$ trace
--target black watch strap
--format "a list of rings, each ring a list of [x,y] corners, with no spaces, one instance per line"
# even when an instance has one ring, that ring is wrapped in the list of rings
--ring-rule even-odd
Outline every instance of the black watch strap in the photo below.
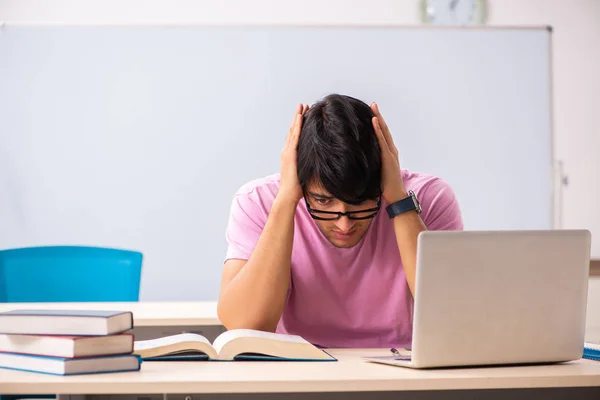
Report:
[[[409,189],[409,196],[397,202],[390,204],[386,208],[389,218],[393,218],[398,215],[409,211],[416,210],[420,214],[421,210],[420,205],[413,191]]]

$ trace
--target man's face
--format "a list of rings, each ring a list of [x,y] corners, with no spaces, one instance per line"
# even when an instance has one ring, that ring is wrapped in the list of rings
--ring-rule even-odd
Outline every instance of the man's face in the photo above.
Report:
[[[346,216],[343,216],[336,220],[325,220],[313,219],[322,233],[333,245],[339,248],[347,248],[352,247],[358,244],[366,232],[373,218],[356,220],[350,219]],[[332,218],[337,216],[323,213],[319,213],[319,211],[337,212],[351,212],[372,209],[377,207],[377,200],[368,200],[358,205],[350,205],[338,200],[332,196],[320,185],[310,184],[307,188],[305,199],[309,206],[313,211],[312,215],[327,218]],[[366,216],[373,215],[375,211],[366,211],[368,212],[353,214],[357,216]]]

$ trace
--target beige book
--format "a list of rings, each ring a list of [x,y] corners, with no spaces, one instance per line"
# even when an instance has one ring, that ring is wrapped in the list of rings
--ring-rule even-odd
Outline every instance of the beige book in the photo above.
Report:
[[[158,360],[199,359],[228,361],[239,360],[291,360],[314,361],[336,361],[336,359],[323,350],[318,348],[301,337],[296,335],[290,335],[245,329],[228,330],[220,335],[212,343],[202,335],[191,333],[184,333],[151,340],[135,341],[133,352],[145,360]]]
[[[127,354],[133,351],[134,338],[133,334],[127,333],[114,335],[104,336],[68,336],[46,335],[0,335],[0,353],[15,353],[54,357],[72,358],[95,357],[110,355]]]

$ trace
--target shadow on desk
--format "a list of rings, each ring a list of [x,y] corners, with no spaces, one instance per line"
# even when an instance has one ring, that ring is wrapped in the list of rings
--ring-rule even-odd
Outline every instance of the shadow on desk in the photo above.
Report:
[[[225,328],[220,325],[208,326],[148,326],[134,327],[133,332],[135,336],[135,340],[146,340],[159,338],[182,333],[196,333],[204,336],[212,343],[219,334],[225,332]]]
[[[175,394],[166,396],[160,395],[116,395],[70,396],[60,396],[58,400],[282,400],[356,400],[360,399],[379,400],[435,400],[439,399],[450,400],[502,400],[506,399],[515,400],[596,400],[600,399],[600,387],[578,387],[576,388],[538,388],[516,389],[484,390],[427,391],[378,392],[326,393],[286,393],[280,394],[276,393],[236,394]]]

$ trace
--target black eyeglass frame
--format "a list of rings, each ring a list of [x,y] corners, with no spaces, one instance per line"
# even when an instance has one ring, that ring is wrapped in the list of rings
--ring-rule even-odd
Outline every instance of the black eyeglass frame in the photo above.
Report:
[[[376,207],[367,209],[344,212],[332,211],[325,211],[311,208],[306,198],[304,199],[307,209],[309,213],[313,219],[318,220],[332,221],[341,219],[344,216],[351,220],[361,220],[372,219],[377,215],[381,208],[381,195],[378,198]],[[323,214],[336,215],[336,217],[322,217],[314,215],[315,212]],[[366,213],[367,212],[372,212],[369,215],[361,217],[353,217],[352,214]]]

